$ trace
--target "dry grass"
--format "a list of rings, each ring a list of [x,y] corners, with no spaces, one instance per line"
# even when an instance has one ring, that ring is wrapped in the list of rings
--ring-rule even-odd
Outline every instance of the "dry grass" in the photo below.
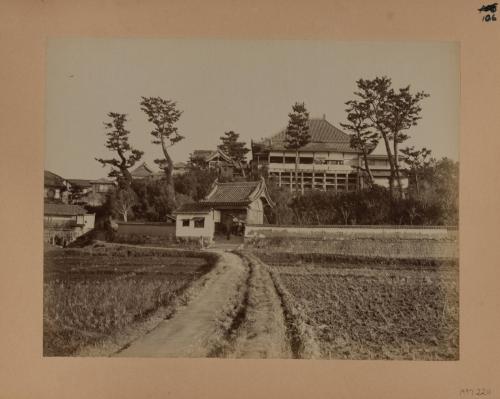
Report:
[[[215,261],[213,254],[173,251],[160,251],[130,248],[96,248],[89,250],[63,250],[49,251],[45,254],[44,273],[44,356],[70,355],[86,346],[96,344],[109,337],[135,322],[143,320],[158,308],[171,306],[175,300],[190,283],[209,271]]]

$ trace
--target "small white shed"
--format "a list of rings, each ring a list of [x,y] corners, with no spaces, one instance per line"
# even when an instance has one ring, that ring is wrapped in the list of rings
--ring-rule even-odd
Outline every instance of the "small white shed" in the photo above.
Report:
[[[207,238],[212,238],[215,231],[215,223],[220,221],[220,212],[209,207],[207,207],[197,203],[188,203],[190,204],[185,204],[174,213],[176,216],[176,237]]]

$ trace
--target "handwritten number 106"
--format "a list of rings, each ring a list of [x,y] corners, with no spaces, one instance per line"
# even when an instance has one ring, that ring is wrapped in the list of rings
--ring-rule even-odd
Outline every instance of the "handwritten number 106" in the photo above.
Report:
[[[491,21],[495,21],[497,20],[495,15],[492,15],[488,14],[484,16],[483,16],[482,20],[487,22]]]

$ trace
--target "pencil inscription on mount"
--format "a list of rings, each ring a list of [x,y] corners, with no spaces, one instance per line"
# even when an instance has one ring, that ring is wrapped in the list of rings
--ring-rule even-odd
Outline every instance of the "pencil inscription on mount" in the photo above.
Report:
[[[480,8],[477,10],[481,13],[485,13],[487,14],[482,17],[483,22],[485,22],[496,21],[497,19],[495,14],[497,10],[497,7],[498,3],[493,3],[488,5],[484,5]]]

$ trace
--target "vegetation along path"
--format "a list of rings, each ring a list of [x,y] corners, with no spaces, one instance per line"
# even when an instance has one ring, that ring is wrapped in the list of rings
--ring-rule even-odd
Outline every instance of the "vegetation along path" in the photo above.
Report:
[[[215,248],[210,250],[220,254],[220,260],[204,285],[196,296],[170,319],[163,321],[154,329],[117,352],[114,356],[133,357],[207,357],[282,358],[291,356],[286,337],[286,329],[280,301],[268,272],[258,264],[233,253]]]

